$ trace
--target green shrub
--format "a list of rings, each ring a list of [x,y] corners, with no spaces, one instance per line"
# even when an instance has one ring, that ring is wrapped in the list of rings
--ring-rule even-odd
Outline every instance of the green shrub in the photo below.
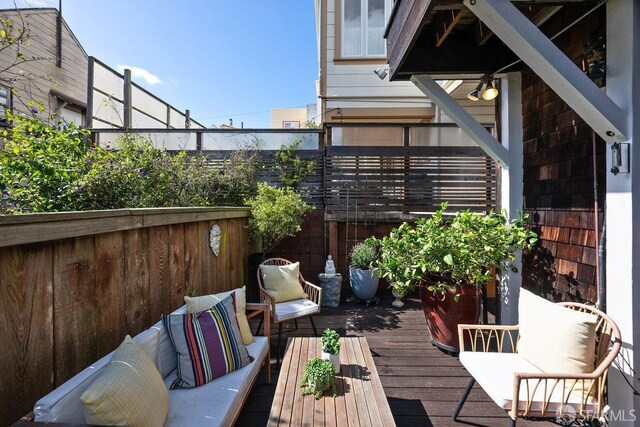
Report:
[[[210,167],[205,157],[181,152],[174,154],[155,148],[147,139],[134,135],[120,137],[115,150],[88,146],[89,132],[70,124],[59,130],[44,124],[36,119],[12,116],[14,128],[2,132],[2,147],[0,151],[0,189],[2,193],[0,213],[10,213],[182,206],[220,206],[241,205],[246,197],[255,193],[257,185],[257,151],[248,148],[230,152],[221,169]]]
[[[369,269],[372,263],[377,260],[378,257],[375,244],[372,240],[367,240],[354,245],[350,254],[350,266],[354,268],[363,269]]]
[[[314,160],[303,160],[300,156],[296,154],[296,150],[300,149],[301,141],[297,140],[287,146],[283,144],[275,154],[275,166],[279,172],[279,178],[286,188],[298,189],[305,178],[313,173]]]
[[[501,269],[516,269],[512,264],[517,250],[528,248],[537,240],[536,234],[526,228],[526,215],[508,222],[504,215],[493,213],[485,215],[472,213],[468,210],[456,213],[452,220],[445,220],[444,215],[447,206],[444,202],[439,210],[429,219],[419,219],[414,226],[405,223],[380,240],[380,258],[375,264],[382,276],[405,292],[412,290],[427,278],[426,285],[431,292],[443,294],[457,286],[480,286],[491,277],[490,267]]]
[[[309,360],[305,365],[302,379],[300,383],[300,387],[303,387],[303,395],[313,394],[315,399],[319,399],[326,391],[331,390],[332,396],[336,397],[335,373],[333,365],[330,360],[324,360],[318,357]]]
[[[264,183],[258,183],[258,194],[253,198],[247,199],[245,203],[251,207],[251,214],[248,224],[251,239],[262,243],[263,253],[267,253],[271,250],[286,237],[292,236],[299,231],[305,214],[314,209],[303,201],[299,194],[288,188],[276,188]]]
[[[86,143],[89,134],[87,130],[81,129],[70,123],[59,130],[36,119],[13,115],[8,111],[7,116],[14,126],[1,132],[2,138],[0,153],[0,188],[2,192],[2,199],[0,205],[0,213],[20,213],[61,211],[77,209],[79,196],[82,190],[78,185],[79,179],[90,170],[93,152]]]

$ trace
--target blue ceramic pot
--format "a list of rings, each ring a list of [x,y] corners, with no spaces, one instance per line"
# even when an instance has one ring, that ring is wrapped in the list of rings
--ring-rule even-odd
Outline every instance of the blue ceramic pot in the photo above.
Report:
[[[350,285],[355,296],[360,299],[365,300],[369,300],[375,297],[378,288],[379,278],[377,273],[378,272],[366,269],[366,270],[350,267]]]

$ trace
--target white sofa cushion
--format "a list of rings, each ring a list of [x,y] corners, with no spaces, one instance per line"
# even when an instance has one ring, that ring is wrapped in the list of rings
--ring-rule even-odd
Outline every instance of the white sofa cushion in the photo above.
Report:
[[[297,299],[295,300],[275,304],[275,321],[280,322],[291,319],[313,314],[319,312],[319,305],[307,299]]]
[[[35,421],[57,422],[75,424],[86,424],[84,410],[80,397],[96,378],[97,375],[112,358],[113,351],[82,371],[36,402],[34,409]],[[134,337],[133,341],[139,344],[157,365],[157,351],[159,331],[158,326],[164,328],[157,324],[150,329],[146,330]]]
[[[517,353],[471,352],[464,351],[459,353],[459,360],[467,370],[497,405],[507,410],[511,409],[513,399],[514,373],[539,373],[543,372]],[[553,390],[547,412],[553,414],[560,406],[562,395],[567,392],[559,385]],[[535,392],[531,410],[540,413],[545,394],[544,385],[542,382]],[[570,393],[567,403],[577,410],[580,404],[581,391]],[[527,400],[528,392],[525,384],[520,389],[518,410],[524,410]],[[587,401],[587,410],[596,410],[595,400],[590,396]],[[535,381],[529,381],[529,393],[533,392]]]
[[[201,386],[190,389],[184,389],[170,390],[169,405],[169,410],[165,423],[165,427],[190,426],[230,426],[242,408],[243,398],[248,392],[259,372],[268,350],[268,337],[256,336],[254,342],[247,347],[248,352],[255,359],[252,363],[238,370],[225,375]],[[164,381],[168,389],[178,375],[174,370]]]

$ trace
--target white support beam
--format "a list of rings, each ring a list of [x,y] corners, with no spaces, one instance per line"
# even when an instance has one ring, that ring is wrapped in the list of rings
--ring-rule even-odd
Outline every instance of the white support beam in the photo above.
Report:
[[[509,167],[509,154],[507,149],[503,146],[480,124],[454,99],[432,78],[428,75],[413,75],[410,80],[424,93],[446,113],[448,117],[452,120],[497,163],[503,167]]]
[[[604,93],[559,49],[525,16],[508,0],[464,0],[464,4],[514,52],[592,128],[608,143],[627,141],[627,126],[625,113]]]
[[[506,213],[510,219],[516,218],[523,210],[523,164],[524,160],[523,147],[522,91],[521,77],[520,73],[509,73],[501,77],[500,85],[501,95],[499,99],[500,105],[501,143],[508,149],[509,159],[509,168],[500,174],[500,206]],[[518,271],[502,271],[500,285],[500,324],[513,325],[518,324],[518,305],[520,289],[522,282],[522,254],[519,250],[513,263]]]
[[[622,348],[619,360],[622,370],[615,366],[610,369],[608,387],[608,400],[612,410],[608,417],[610,426],[627,426],[638,425],[640,418],[640,397],[634,395],[627,381],[640,391],[640,381],[636,378],[640,370],[640,273],[640,54],[640,2],[636,0],[608,0],[606,5],[607,75],[607,94],[625,111],[621,118],[629,122],[629,141],[631,145],[631,173],[607,174],[606,179],[607,192],[605,217],[606,227],[606,311],[620,328],[622,339]],[[611,166],[611,150],[607,149],[607,172]]]

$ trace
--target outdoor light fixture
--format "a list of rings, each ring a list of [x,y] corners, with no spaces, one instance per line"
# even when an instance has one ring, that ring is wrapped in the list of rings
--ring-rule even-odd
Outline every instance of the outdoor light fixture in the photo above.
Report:
[[[467,95],[467,98],[472,101],[477,101],[479,100],[480,92],[482,88],[484,82],[482,79],[477,85],[474,90]]]
[[[489,80],[486,85],[486,89],[482,95],[483,99],[489,101],[494,99],[498,96],[499,92],[495,87],[495,84],[493,80]]]
[[[612,174],[616,175],[620,173],[630,173],[630,143],[614,143],[611,147],[612,161],[612,165],[610,170]]]
[[[386,77],[388,73],[387,69],[378,68],[373,71],[381,80],[382,80]]]
[[[489,101],[495,99],[499,94],[499,92],[495,85],[494,79],[487,75],[484,75],[481,79],[475,89],[467,95],[467,98],[472,101],[478,101],[480,98],[480,93],[482,92],[482,98]],[[482,86],[486,84],[485,92],[482,91]]]

